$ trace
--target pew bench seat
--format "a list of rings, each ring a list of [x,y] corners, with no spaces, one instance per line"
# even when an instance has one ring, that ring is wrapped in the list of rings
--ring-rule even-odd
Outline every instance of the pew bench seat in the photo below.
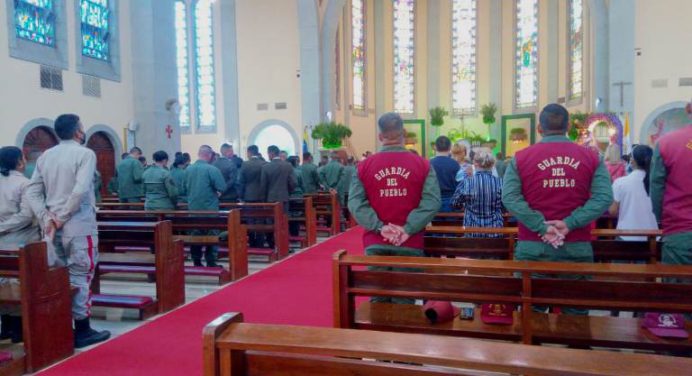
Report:
[[[100,275],[112,273],[133,274],[145,274],[152,277],[156,274],[156,270],[155,266],[151,265],[125,264],[104,262],[99,265],[99,271]],[[218,284],[222,285],[231,281],[230,274],[227,269],[219,267],[210,267],[184,266],[184,274],[187,275],[209,277],[218,279]]]
[[[22,299],[20,285],[17,283],[8,283],[0,285],[0,300],[2,304],[13,305],[20,305]]]
[[[653,350],[658,351],[688,351],[692,349],[692,339],[668,339],[655,336],[645,329],[641,328],[642,318],[622,318],[606,316],[582,316],[562,314],[533,313],[531,321],[534,344],[549,343],[577,346],[588,346]],[[485,324],[480,317],[480,310],[476,308],[473,320],[462,320],[457,317],[448,322],[431,324],[423,313],[420,305],[361,302],[355,313],[355,327],[359,329],[392,331],[467,337],[519,342],[522,340],[521,313],[515,310],[513,325]],[[687,332],[692,332],[692,321],[686,323]]]
[[[92,297],[92,305],[101,307],[118,308],[135,309],[139,311],[139,319],[142,320],[146,319],[158,313],[158,306],[155,300],[148,296],[131,295],[109,294],[94,294]]]
[[[278,257],[278,256],[277,252],[273,249],[269,248],[259,248],[251,247],[253,248],[248,248],[247,251],[248,255],[260,256],[267,257],[269,262],[277,261]]]

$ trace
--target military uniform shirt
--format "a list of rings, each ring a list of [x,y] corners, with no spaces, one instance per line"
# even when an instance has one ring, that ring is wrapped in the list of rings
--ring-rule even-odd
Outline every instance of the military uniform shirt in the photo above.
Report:
[[[175,184],[172,179],[169,171],[159,166],[152,166],[145,171],[143,175],[143,182],[145,197],[145,210],[174,210],[176,206],[176,202],[178,193]]]

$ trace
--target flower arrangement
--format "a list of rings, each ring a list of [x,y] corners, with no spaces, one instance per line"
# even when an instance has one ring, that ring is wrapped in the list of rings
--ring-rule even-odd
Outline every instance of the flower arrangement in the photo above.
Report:
[[[329,122],[316,125],[311,134],[312,138],[322,140],[322,146],[326,149],[337,149],[341,147],[343,139],[351,136],[352,132],[351,129],[342,124],[334,122]]]
[[[439,127],[443,125],[444,123],[444,117],[448,115],[449,114],[447,110],[445,108],[438,106],[439,107],[434,107],[430,109],[429,110],[430,120],[430,124],[435,127]]]
[[[516,143],[525,142],[528,138],[526,130],[522,128],[514,128],[510,130],[510,134],[509,139],[514,143]]]

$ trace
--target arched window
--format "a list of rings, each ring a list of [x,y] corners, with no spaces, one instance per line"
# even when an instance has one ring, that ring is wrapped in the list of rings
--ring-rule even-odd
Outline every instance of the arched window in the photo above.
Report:
[[[515,109],[528,109],[537,106],[538,89],[538,0],[516,0],[515,25],[516,25],[515,48]]]
[[[16,0],[14,11],[15,28],[17,37],[41,44],[53,47],[55,46],[55,18],[53,0]]]
[[[109,0],[80,0],[81,31],[82,41],[81,50],[82,48],[82,55],[92,58],[105,61],[109,61],[110,57],[110,42],[109,44],[110,34],[109,30],[110,24],[110,17]]]
[[[271,124],[262,127],[252,141],[252,144],[256,145],[264,157],[267,158],[267,148],[272,145],[276,145],[280,150],[285,151],[290,155],[295,155],[296,150],[295,147],[295,138],[287,128],[278,124]]]
[[[176,56],[177,74],[179,111],[179,125],[184,129],[189,129],[191,121],[190,116],[189,59],[188,47],[187,6],[185,0],[177,0],[175,4],[175,18],[176,40]]]
[[[366,57],[365,0],[352,0],[351,5],[351,22],[352,60],[352,80],[353,102],[353,110],[362,111],[366,109],[366,83],[365,79]]]
[[[212,0],[198,0],[195,6],[195,50],[197,94],[197,111],[198,127],[212,128],[216,126],[215,91],[214,68],[213,22],[212,17]]]
[[[197,129],[214,130],[216,126],[216,103],[213,31],[213,0],[176,0],[174,5],[175,15],[176,60],[177,70],[178,102],[180,107],[179,120],[181,129],[188,132],[194,124]]]
[[[409,114],[414,112],[415,78],[415,0],[393,0],[393,18],[394,60],[394,110],[400,113]]]
[[[475,113],[477,108],[476,89],[476,59],[477,37],[477,15],[476,0],[453,0],[452,5],[452,110],[456,114]]]
[[[569,80],[568,85],[568,96],[569,100],[577,101],[581,99],[583,95],[583,39],[584,35],[583,18],[583,0],[570,0],[569,3],[569,64],[568,76]]]

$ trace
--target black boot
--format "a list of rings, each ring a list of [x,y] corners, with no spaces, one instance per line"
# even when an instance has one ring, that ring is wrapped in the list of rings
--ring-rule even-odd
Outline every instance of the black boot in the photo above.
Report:
[[[11,326],[11,322],[12,320],[10,315],[6,314],[0,316],[0,340],[3,340],[8,339],[12,337]]]
[[[105,330],[100,332],[95,330],[90,327],[90,319],[88,318],[78,320],[74,320],[75,327],[74,334],[75,344],[75,348],[81,348],[104,341],[110,338],[110,332]]]
[[[10,316],[11,334],[11,343],[18,343],[23,342],[23,337],[22,316]]]

